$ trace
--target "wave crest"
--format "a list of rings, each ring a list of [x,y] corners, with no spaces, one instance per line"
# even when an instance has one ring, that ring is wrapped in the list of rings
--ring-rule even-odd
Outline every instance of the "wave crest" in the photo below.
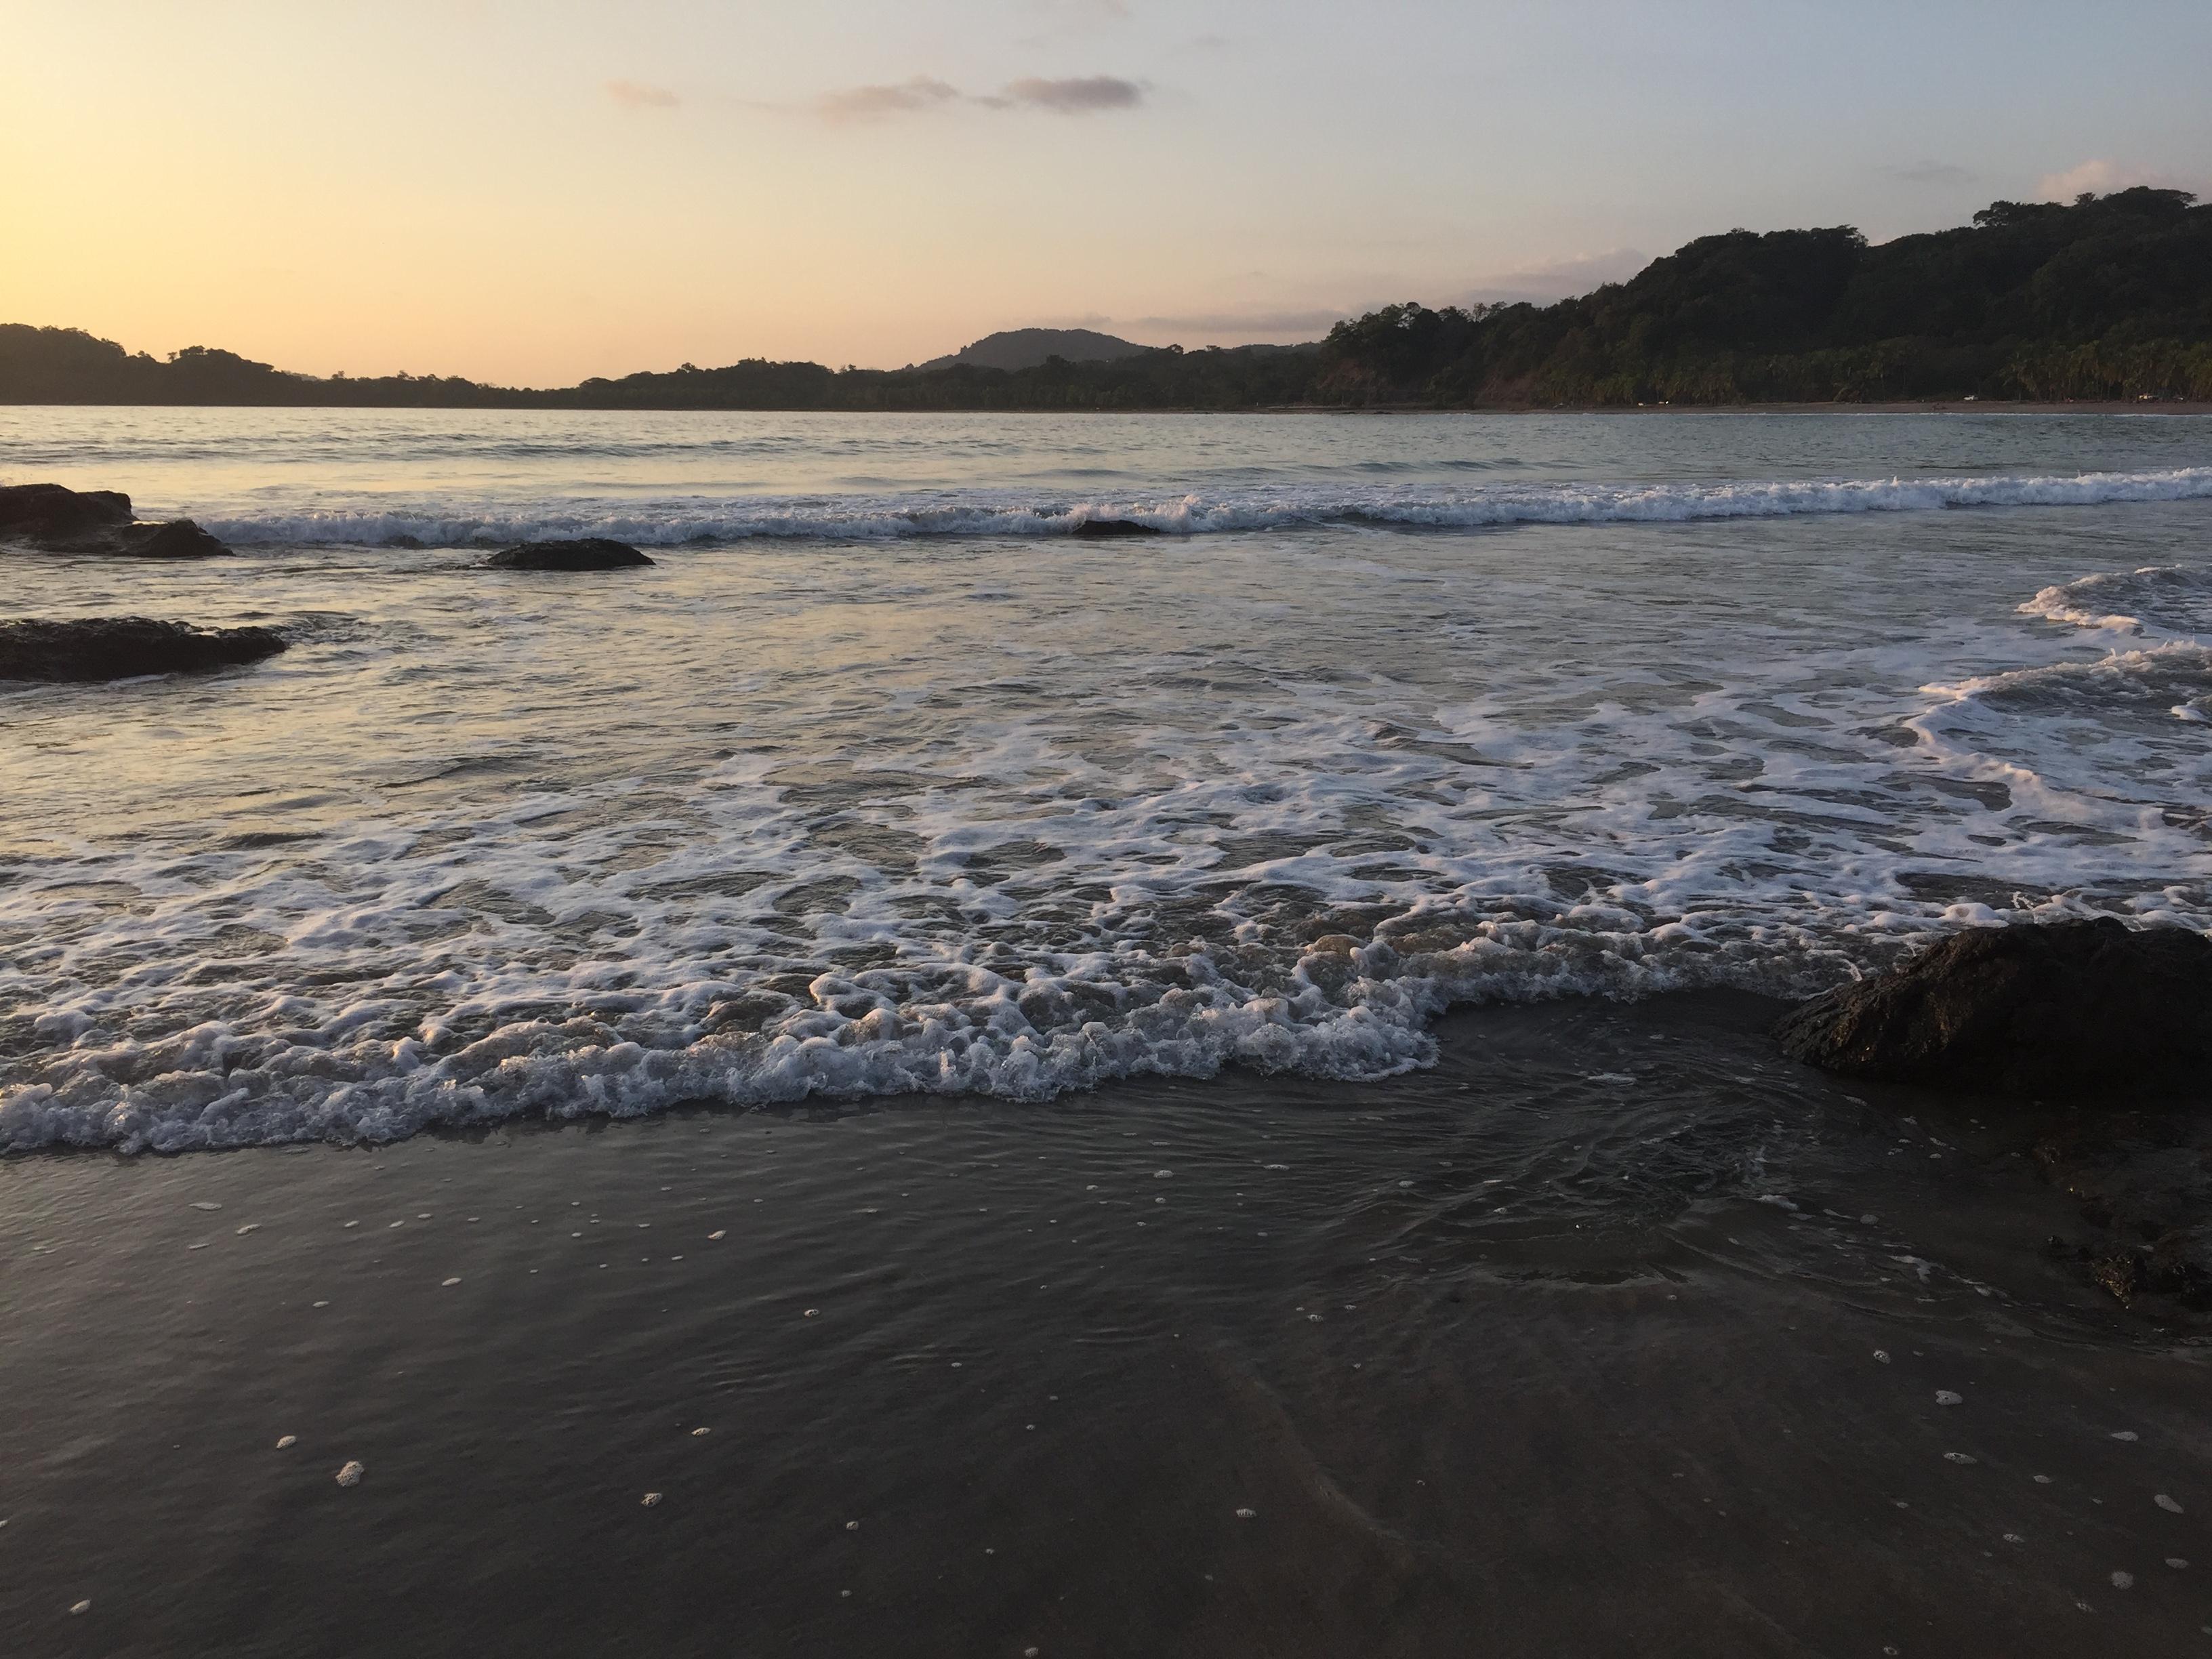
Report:
[[[2045,587],[2018,607],[2019,612],[2090,630],[2140,634],[2148,630],[2191,632],[2212,626],[2212,570],[2179,566],[2150,566],[2128,571],[2099,573]]]
[[[252,514],[201,514],[202,523],[234,545],[381,545],[405,540],[438,547],[463,547],[562,536],[603,536],[657,547],[775,539],[883,540],[934,537],[1043,537],[1071,534],[1089,520],[1124,519],[1176,536],[1334,526],[1460,528],[1533,525],[1665,523],[1992,507],[2078,507],[2212,498],[2212,466],[2150,471],[2017,477],[1710,482],[1643,484],[1515,483],[1455,488],[1291,486],[1056,502],[997,493],[563,501],[484,507],[431,503]]]

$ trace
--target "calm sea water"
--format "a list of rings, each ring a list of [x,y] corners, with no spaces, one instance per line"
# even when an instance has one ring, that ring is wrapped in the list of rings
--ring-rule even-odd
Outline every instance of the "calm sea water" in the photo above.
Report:
[[[1433,1019],[1451,1004],[1719,986],[1797,994],[1879,963],[1946,929],[2014,914],[2097,913],[2212,927],[2212,422],[2194,418],[1850,416],[1022,418],[15,409],[0,411],[0,478],[127,489],[144,516],[193,515],[240,552],[194,566],[14,555],[0,614],[128,614],[282,629],[293,647],[266,665],[210,678],[0,690],[0,1150],[66,1144],[165,1149],[401,1137],[429,1125],[931,1090],[1039,1100],[1117,1077],[1254,1069],[1373,1079],[1428,1064]],[[484,546],[553,533],[612,533],[651,547],[654,569],[562,577],[485,571]],[[1070,539],[1085,516],[1133,517],[1172,533],[1141,542]]]

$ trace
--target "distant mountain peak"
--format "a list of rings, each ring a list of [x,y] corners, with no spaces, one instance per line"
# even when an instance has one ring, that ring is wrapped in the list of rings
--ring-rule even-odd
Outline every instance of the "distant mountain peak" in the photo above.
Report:
[[[952,354],[918,366],[921,369],[939,369],[964,364],[1011,372],[1036,367],[1054,356],[1071,362],[1113,361],[1148,352],[1155,349],[1091,330],[1024,328],[993,333]]]

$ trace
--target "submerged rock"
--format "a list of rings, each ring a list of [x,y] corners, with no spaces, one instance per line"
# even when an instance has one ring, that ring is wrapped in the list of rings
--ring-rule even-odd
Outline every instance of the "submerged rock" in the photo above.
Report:
[[[167,559],[227,556],[232,550],[189,519],[164,522],[137,522],[128,495],[112,491],[76,491],[54,483],[0,487],[0,538],[21,541],[45,550],[117,555]]]
[[[181,672],[203,672],[258,661],[287,649],[284,639],[262,628],[200,629],[179,623],[128,617],[46,620],[35,619],[0,623],[0,681],[92,682]]]
[[[652,565],[656,562],[635,548],[612,539],[593,538],[563,540],[528,542],[495,554],[486,562],[488,568],[523,570],[568,572],[602,570]]]
[[[1829,992],[1790,1012],[1776,1028],[1782,1047],[1793,1057],[1838,1074],[1973,1091],[2051,1097],[2102,1096],[2123,1091],[2204,1094],[2212,1066],[2212,939],[2177,926],[2135,930],[2108,919],[1973,928],[1945,939],[1893,971]]]
[[[1111,538],[1163,536],[1166,532],[1156,527],[1132,520],[1107,519],[1086,519],[1075,523],[1069,533],[1077,538]]]

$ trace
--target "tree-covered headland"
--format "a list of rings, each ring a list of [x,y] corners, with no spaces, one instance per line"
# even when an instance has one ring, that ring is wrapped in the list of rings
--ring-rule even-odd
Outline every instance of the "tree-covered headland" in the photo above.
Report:
[[[201,346],[160,360],[78,331],[0,324],[0,403],[30,404],[897,410],[1229,409],[1297,406],[1525,407],[1917,400],[2212,399],[2212,209],[2183,191],[2141,187],[2066,204],[1994,203],[1969,226],[1871,245],[1852,227],[1708,235],[1651,264],[1631,280],[1549,306],[1389,307],[1338,325],[1315,346],[1152,350],[1111,362],[1049,362],[1012,372],[969,365],[884,371],[751,360],[526,391],[435,376],[308,377]]]

